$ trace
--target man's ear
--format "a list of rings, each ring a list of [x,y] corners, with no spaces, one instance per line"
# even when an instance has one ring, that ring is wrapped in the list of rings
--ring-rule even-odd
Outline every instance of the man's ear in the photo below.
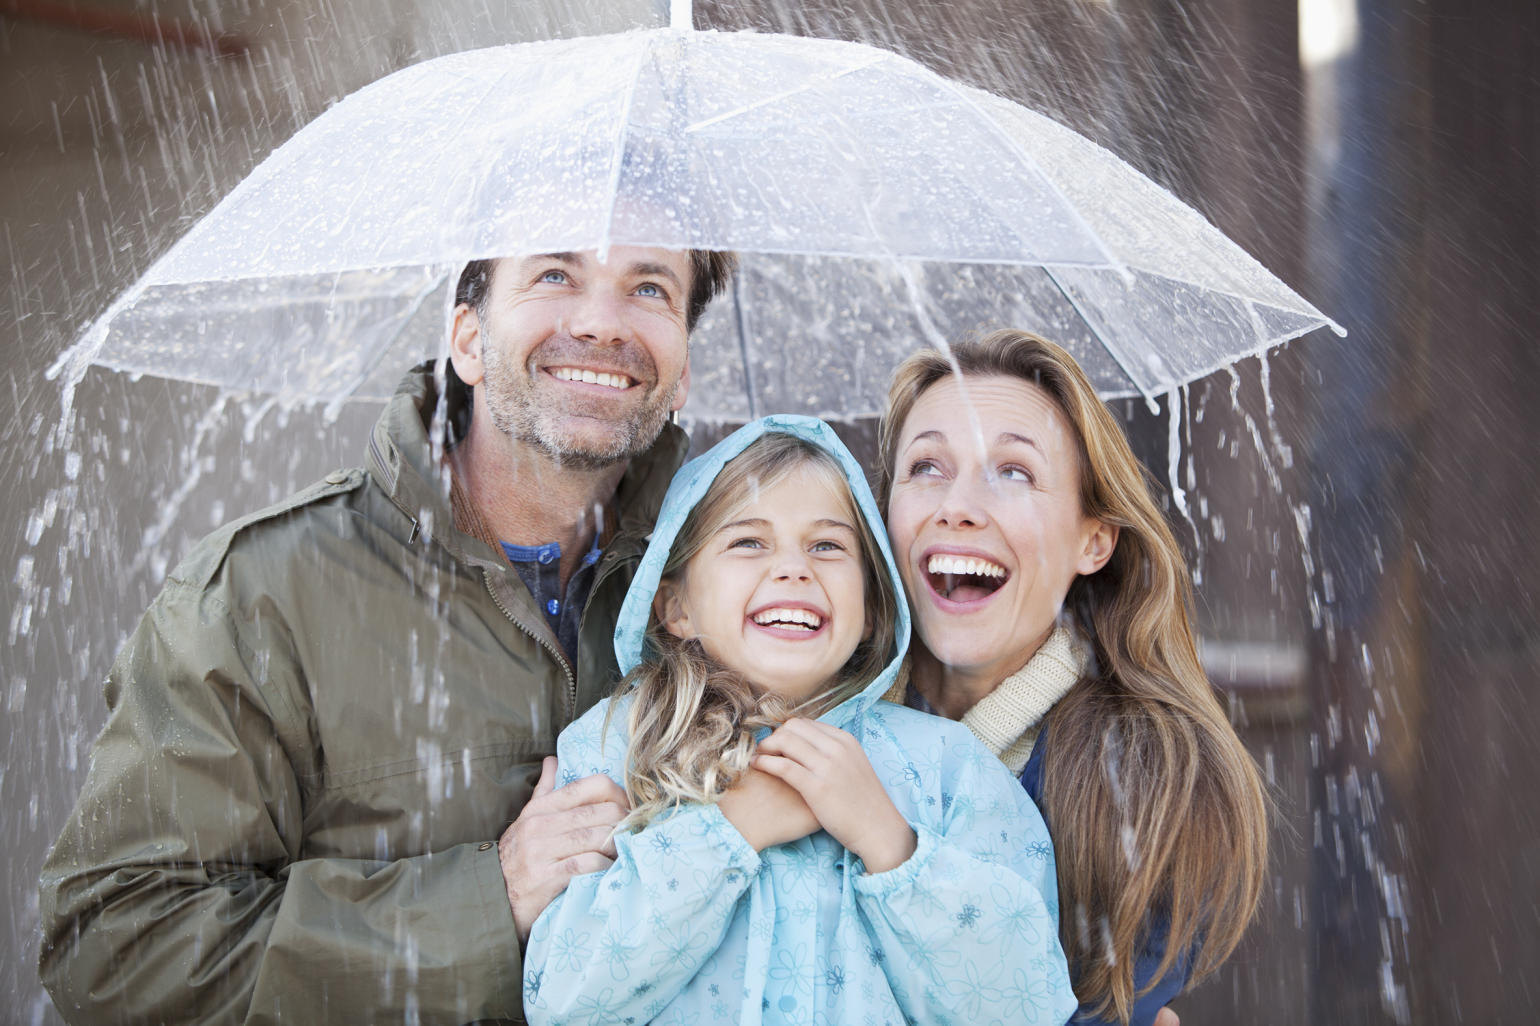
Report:
[[[479,316],[474,307],[468,304],[460,304],[455,308],[450,339],[450,358],[456,373],[465,385],[474,387],[483,381],[485,372],[482,356],[482,336]]]
[[[669,633],[682,640],[687,640],[694,636],[692,630],[688,613],[684,606],[678,580],[673,579],[662,579],[653,602],[653,613],[659,622]]]
[[[1077,574],[1084,575],[1093,574],[1101,569],[1110,558],[1115,548],[1119,535],[1119,526],[1096,520],[1088,520],[1085,525],[1090,529],[1087,535],[1076,568]]]
[[[673,401],[670,407],[671,411],[679,411],[683,406],[688,396],[690,381],[690,367],[689,356],[687,351],[685,364],[676,390]]]

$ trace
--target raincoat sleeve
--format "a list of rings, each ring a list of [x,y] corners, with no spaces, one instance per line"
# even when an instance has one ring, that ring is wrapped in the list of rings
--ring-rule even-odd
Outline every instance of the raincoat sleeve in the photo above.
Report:
[[[760,857],[714,805],[693,805],[654,821],[641,831],[616,836],[617,859],[606,871],[574,878],[538,919],[531,933],[524,966],[525,1012],[531,1024],[647,1022],[678,994],[722,943],[740,901],[760,869]],[[563,785],[584,776],[603,772],[624,787],[626,701],[597,705],[558,737],[559,780]],[[605,731],[606,709],[616,707]]]
[[[934,826],[915,822],[917,849],[904,864],[882,873],[857,875],[853,884],[872,944],[871,957],[880,961],[906,1019],[916,1023],[967,1023],[997,1021],[1052,1024],[1066,1022],[1077,1008],[1058,934],[1055,866],[1049,834],[1037,808],[1009,772],[970,736],[949,746],[963,761],[942,775],[942,811]],[[903,790],[901,778],[889,782],[890,794]]]
[[[304,709],[304,687],[277,618],[242,628],[218,592],[172,580],[146,615],[112,670],[105,690],[111,717],[95,745],[83,792],[42,870],[40,973],[60,1012],[70,1021],[244,1023],[364,1019],[448,1022],[520,1017],[519,948],[494,843],[470,843],[398,861],[303,857],[304,815],[301,776],[318,758]],[[242,632],[265,630],[259,644]]]

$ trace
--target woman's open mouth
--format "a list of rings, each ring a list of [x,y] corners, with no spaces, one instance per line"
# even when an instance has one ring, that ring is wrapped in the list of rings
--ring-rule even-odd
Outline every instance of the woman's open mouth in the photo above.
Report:
[[[1009,572],[1002,566],[984,558],[935,553],[926,560],[926,578],[932,590],[941,597],[953,602],[966,603],[986,598],[1002,587],[1009,577]]]

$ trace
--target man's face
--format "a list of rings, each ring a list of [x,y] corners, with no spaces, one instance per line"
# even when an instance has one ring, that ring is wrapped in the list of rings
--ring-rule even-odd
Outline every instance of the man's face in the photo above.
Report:
[[[654,443],[670,412],[683,406],[688,388],[686,315],[690,282],[688,253],[654,248],[613,247],[603,262],[594,251],[502,259],[494,265],[480,334],[485,402],[496,430],[569,466],[596,470],[636,456]]]

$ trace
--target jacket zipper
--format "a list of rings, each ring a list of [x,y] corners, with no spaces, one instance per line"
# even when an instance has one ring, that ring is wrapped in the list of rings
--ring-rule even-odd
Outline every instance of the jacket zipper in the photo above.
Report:
[[[548,651],[562,669],[567,682],[568,714],[572,715],[577,699],[577,686],[575,674],[563,653],[518,618],[502,601],[493,588],[489,569],[482,567],[483,584],[493,602],[509,621]],[[371,433],[369,440],[369,449],[377,464],[388,473],[389,465],[380,449],[375,435]],[[417,519],[413,517],[413,537],[417,535],[418,527]]]
[[[568,699],[567,714],[575,718],[575,708],[577,696],[577,685],[575,674],[563,653],[534,630],[521,621],[501,600],[492,585],[490,569],[483,568],[483,583],[494,603],[508,620],[534,640],[550,653],[561,667],[566,678]]]

